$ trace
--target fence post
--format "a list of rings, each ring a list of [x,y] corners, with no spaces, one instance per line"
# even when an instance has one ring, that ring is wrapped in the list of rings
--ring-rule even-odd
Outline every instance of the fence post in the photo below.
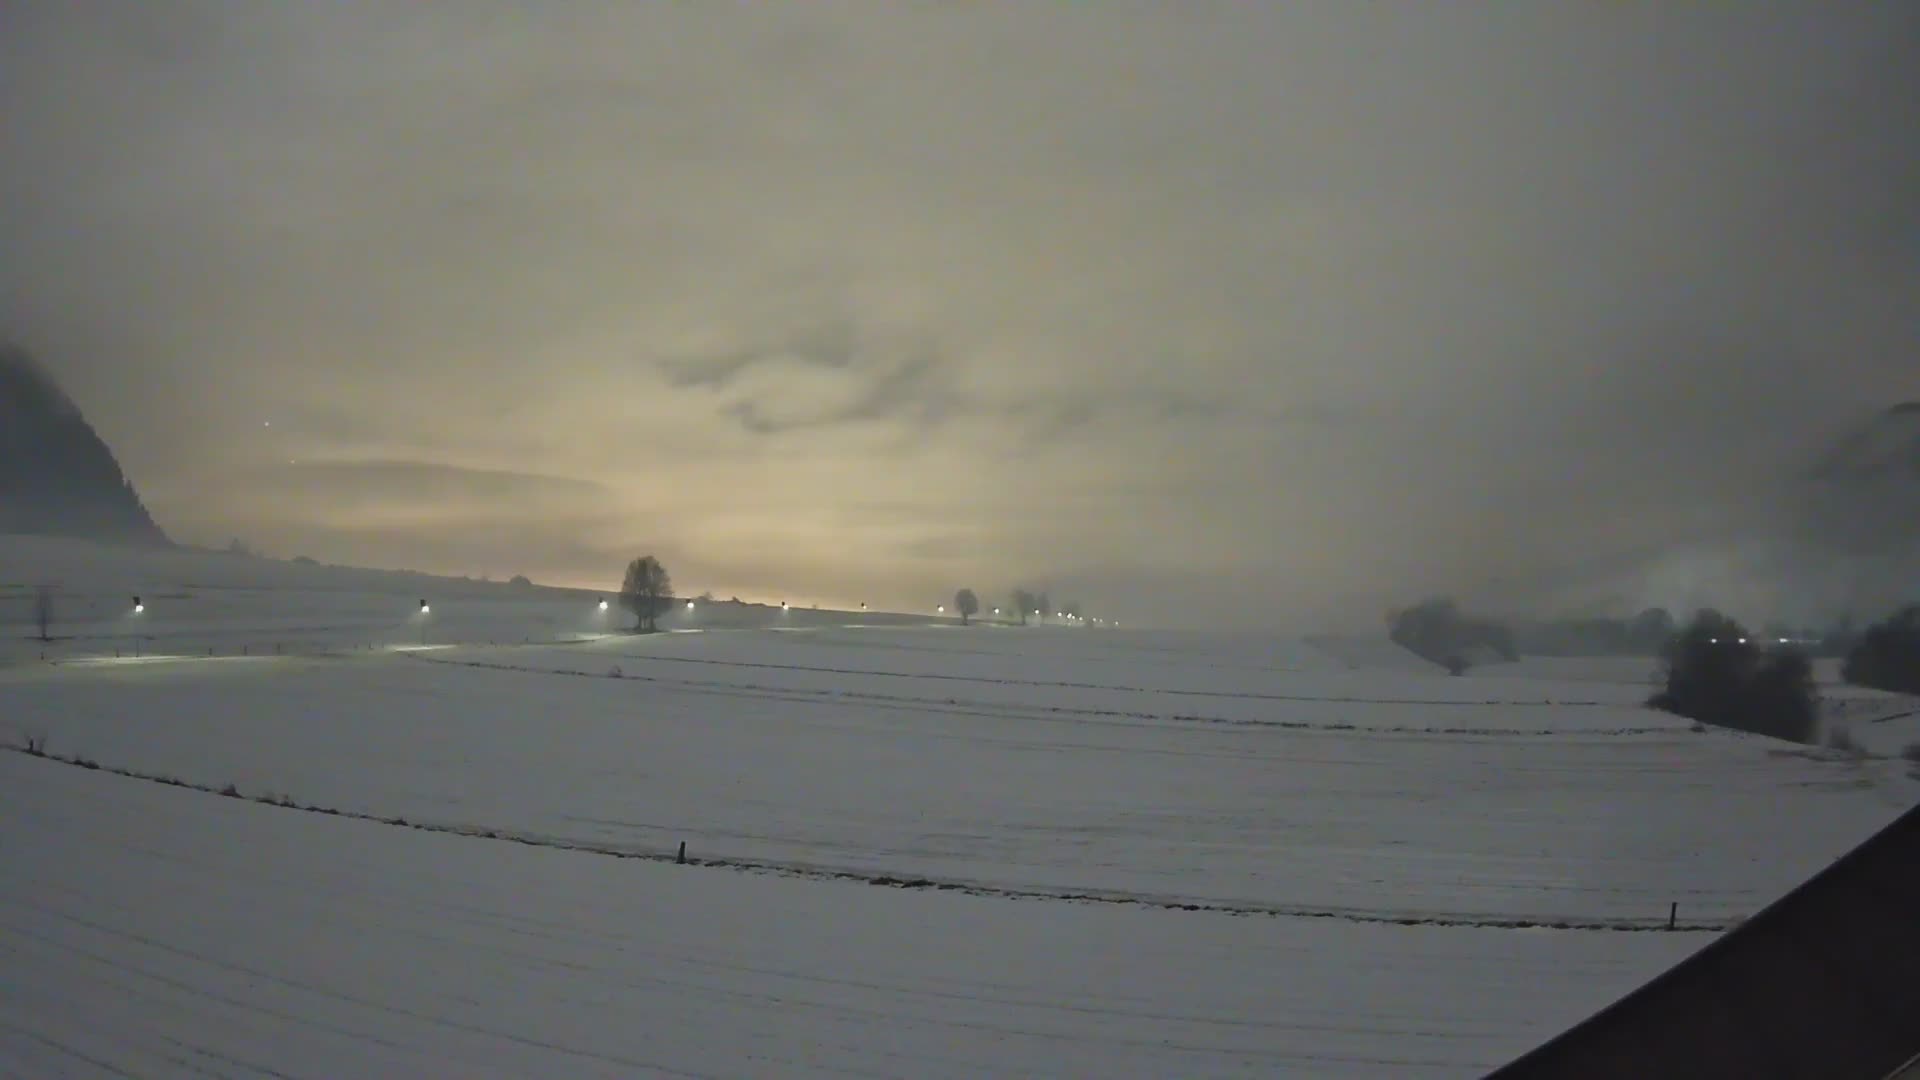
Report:
[[[686,864],[686,842],[682,840],[679,844],[676,860],[676,864]]]
[[[1676,928],[1677,918],[1677,901],[1670,903],[1670,914],[1669,918],[1668,929],[1672,930]]]

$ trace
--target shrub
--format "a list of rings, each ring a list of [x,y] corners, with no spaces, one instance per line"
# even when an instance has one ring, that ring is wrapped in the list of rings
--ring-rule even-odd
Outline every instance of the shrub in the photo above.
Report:
[[[1469,657],[1478,653],[1483,660],[1489,655],[1510,661],[1519,659],[1510,629],[1501,624],[1464,615],[1452,600],[1443,597],[1430,599],[1414,606],[1391,614],[1389,618],[1390,638],[1404,648],[1457,674],[1453,669],[1457,661],[1464,669]]]
[[[1818,697],[1810,658],[1801,651],[1784,649],[1765,654],[1747,685],[1742,704],[1742,714],[1747,721],[1746,730],[1798,743],[1812,743],[1817,729]]]
[[[1670,640],[1663,652],[1660,676],[1662,687],[1647,701],[1650,706],[1708,724],[1753,732],[1804,744],[1812,742],[1817,723],[1816,692],[1809,658],[1791,648],[1763,654],[1739,623],[1715,611],[1704,610]]]
[[[1843,677],[1850,683],[1901,693],[1920,694],[1920,605],[1911,605],[1865,630],[1846,655],[1842,670]]]

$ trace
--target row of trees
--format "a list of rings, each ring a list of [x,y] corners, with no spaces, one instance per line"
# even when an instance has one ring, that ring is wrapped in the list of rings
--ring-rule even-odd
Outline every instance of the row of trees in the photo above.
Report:
[[[1920,605],[1909,605],[1885,620],[1866,629],[1846,656],[1842,670],[1843,678],[1852,683],[1900,693],[1920,694]]]
[[[619,597],[621,607],[635,616],[637,632],[651,632],[657,629],[657,619],[669,610],[674,601],[673,589],[669,573],[656,557],[649,555],[634,559],[627,567]],[[1011,600],[1023,626],[1030,611],[1044,618],[1053,612],[1046,594],[1035,594],[1022,590],[1014,590]],[[954,597],[954,608],[965,624],[980,612],[980,600],[971,588],[961,588]],[[1061,614],[1078,614],[1069,610]]]
[[[1709,724],[1749,731],[1801,743],[1813,743],[1817,730],[1818,706],[1811,660],[1803,650],[1791,646],[1763,649],[1742,625],[1725,614],[1704,609],[1670,639],[1661,653],[1660,688],[1648,701],[1649,706]]]
[[[1026,625],[1030,615],[1042,619],[1056,614],[1046,593],[1032,593],[1023,589],[1014,589],[1011,594],[1011,605],[1019,625]],[[962,588],[955,594],[954,607],[965,624],[981,611],[977,594],[970,588]],[[1071,606],[1063,605],[1057,614],[1070,618],[1079,618],[1079,612]]]
[[[1818,727],[1818,697],[1809,653],[1794,645],[1763,646],[1760,642],[1778,642],[1785,636],[1767,632],[1756,636],[1731,617],[1710,609],[1701,611],[1669,640],[1661,654],[1661,688],[1648,700],[1651,706],[1710,724],[1740,729],[1803,743],[1814,742]],[[1911,605],[1860,633],[1845,657],[1841,673],[1847,682],[1901,693],[1920,694],[1920,605]]]

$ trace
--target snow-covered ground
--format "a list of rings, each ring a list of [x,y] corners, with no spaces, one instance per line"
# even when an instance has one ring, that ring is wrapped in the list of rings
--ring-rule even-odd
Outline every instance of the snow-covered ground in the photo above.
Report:
[[[0,754],[0,827],[7,868],[0,894],[0,1074],[19,1076],[527,1077],[532,1076],[1464,1076],[1482,1072],[1696,948],[1704,936],[1406,928],[987,899],[616,860],[322,817]]]
[[[1528,659],[1452,679],[1378,642],[930,624],[919,618],[748,609],[647,637],[604,634],[581,595],[196,555],[60,552],[0,539],[0,585],[45,580],[58,558],[108,606],[137,583],[198,614],[148,621],[139,659],[114,656],[110,635],[70,634],[45,664],[16,616],[0,674],[0,742],[44,736],[49,752],[104,768],[0,753],[0,1075],[268,1075],[1476,1075],[1654,975],[1817,870],[1920,798],[1902,761],[1841,756],[1688,725],[1644,709],[1645,663]],[[456,633],[355,640],[424,593]],[[1894,728],[1898,698],[1846,693],[1854,728]],[[363,817],[358,819],[219,797],[224,786]],[[282,617],[319,629],[276,655],[267,646]],[[680,842],[697,865],[670,864]]]

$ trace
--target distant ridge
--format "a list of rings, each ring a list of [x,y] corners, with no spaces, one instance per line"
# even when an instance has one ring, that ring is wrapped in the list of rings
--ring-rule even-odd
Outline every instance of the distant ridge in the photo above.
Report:
[[[59,385],[23,347],[0,340],[0,533],[55,535],[151,546],[170,546],[170,541],[150,516],[111,451]]]
[[[1892,406],[1846,434],[1816,465],[1815,475],[1826,477],[1866,471],[1905,470],[1920,474],[1920,400]]]

